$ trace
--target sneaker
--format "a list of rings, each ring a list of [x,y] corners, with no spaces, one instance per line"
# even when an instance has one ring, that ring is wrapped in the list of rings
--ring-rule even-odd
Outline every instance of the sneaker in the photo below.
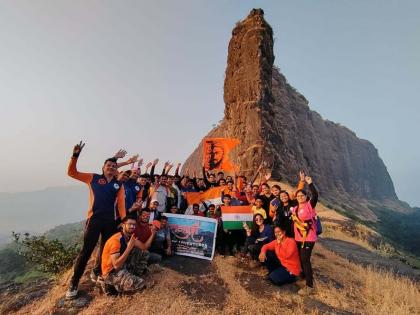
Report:
[[[90,278],[92,282],[96,283],[98,280],[98,275],[92,270],[90,274]]]
[[[311,295],[315,293],[315,289],[313,287],[305,286],[305,287],[300,289],[298,292],[299,295],[302,296],[306,296]]]
[[[164,269],[158,264],[152,264],[147,267],[148,272],[153,273],[158,273],[163,271]]]
[[[75,299],[77,297],[78,293],[78,286],[74,284],[70,284],[70,285],[67,291],[66,292],[66,296],[65,294],[66,299],[70,300],[71,299]]]

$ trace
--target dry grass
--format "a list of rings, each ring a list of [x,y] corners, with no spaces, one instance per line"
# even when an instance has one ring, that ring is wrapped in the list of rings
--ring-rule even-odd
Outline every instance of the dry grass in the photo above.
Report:
[[[357,267],[363,275],[364,273],[364,294],[367,314],[420,314],[420,295],[419,286],[412,281],[405,278],[400,278],[389,272],[385,272],[380,270],[376,270],[370,267],[368,268]]]
[[[217,256],[212,265],[215,271],[211,275],[188,276],[169,269],[163,273],[153,276],[157,283],[155,287],[132,296],[116,297],[108,297],[92,291],[94,298],[88,307],[82,310],[80,314],[90,315],[105,314],[244,314],[252,314],[257,311],[261,314],[314,314],[337,313],[372,314],[420,314],[420,299],[419,284],[404,278],[395,276],[390,273],[356,265],[317,245],[313,257],[317,293],[309,297],[302,297],[296,294],[299,285],[294,284],[283,287],[275,287],[262,280],[265,270],[261,268],[248,270],[234,258]],[[214,284],[214,279],[221,279],[220,289],[227,289],[228,294],[222,308],[208,306],[203,300],[192,295],[188,296],[180,289],[184,282],[201,282],[205,286]],[[44,300],[36,302],[22,309],[18,314],[53,314],[58,311],[56,307],[58,301],[62,299],[66,288],[64,277]]]
[[[296,291],[304,284],[300,281],[296,284],[279,287],[273,286],[262,279],[265,273],[264,268],[248,269],[235,258],[216,256],[211,265],[209,272],[198,275],[186,275],[168,268],[163,273],[152,276],[156,282],[155,287],[131,296],[117,297],[104,296],[96,289],[87,293],[94,298],[87,307],[81,310],[80,314],[90,315],[105,314],[266,314],[324,314],[328,313],[377,314],[420,314],[420,284],[403,277],[396,276],[388,272],[360,266],[347,260],[324,248],[321,244],[316,244],[312,259],[316,289],[316,293],[309,297],[300,297]],[[365,237],[374,231],[363,226],[355,225],[360,233],[349,235],[339,227],[349,223],[349,219],[320,204],[319,211],[321,217],[332,222],[325,225],[337,227],[326,229],[326,236],[351,242],[373,251]],[[69,270],[57,283],[45,298],[21,309],[17,314],[69,314],[73,311],[57,307],[63,299],[70,274]],[[87,285],[87,277],[85,276],[81,285]],[[222,298],[218,301],[219,293]]]

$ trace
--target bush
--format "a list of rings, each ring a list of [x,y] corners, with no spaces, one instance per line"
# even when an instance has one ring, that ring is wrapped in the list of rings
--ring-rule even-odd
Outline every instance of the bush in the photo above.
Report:
[[[48,240],[45,236],[34,236],[24,232],[24,234],[12,232],[12,234],[14,241],[17,245],[18,253],[25,258],[27,262],[36,264],[35,267],[41,271],[49,273],[57,274],[71,266],[78,252],[77,245],[65,247],[61,242],[56,239],[52,240]]]

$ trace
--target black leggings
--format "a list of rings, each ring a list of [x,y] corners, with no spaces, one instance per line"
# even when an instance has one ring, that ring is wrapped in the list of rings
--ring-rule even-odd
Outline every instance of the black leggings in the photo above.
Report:
[[[298,247],[301,264],[306,281],[306,285],[309,287],[313,287],[313,273],[310,259],[313,248],[315,244],[315,242],[311,242],[306,241],[302,249],[302,242],[296,242]]]
[[[99,218],[92,217],[87,220],[84,232],[84,240],[82,249],[79,254],[76,260],[74,267],[74,273],[72,278],[71,283],[78,286],[79,281],[82,276],[93,251],[95,248],[100,235],[101,237],[101,241],[98,255],[95,265],[94,269],[95,273],[100,274],[100,260],[98,260],[98,257],[101,257],[101,254],[106,241],[114,234],[117,232],[117,226],[115,221],[106,220]]]

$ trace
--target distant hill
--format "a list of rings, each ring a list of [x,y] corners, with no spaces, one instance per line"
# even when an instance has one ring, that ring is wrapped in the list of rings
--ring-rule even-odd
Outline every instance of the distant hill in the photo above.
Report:
[[[78,222],[84,219],[88,206],[88,195],[86,187],[82,186],[70,186],[66,187],[53,187],[38,191],[13,193],[0,193],[0,244],[3,239],[7,239],[11,231],[28,231],[34,233],[40,233],[59,225],[72,222]]]

